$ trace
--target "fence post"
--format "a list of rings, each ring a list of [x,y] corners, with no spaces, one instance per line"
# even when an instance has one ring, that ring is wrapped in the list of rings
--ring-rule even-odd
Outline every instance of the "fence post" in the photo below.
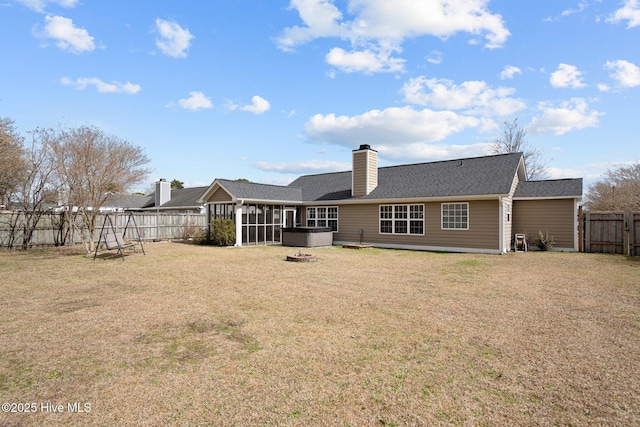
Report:
[[[587,212],[585,216],[585,252],[591,253],[591,218],[590,220],[591,213]]]
[[[633,218],[630,211],[625,211],[623,215],[623,255],[630,256],[631,254],[630,228],[632,219]]]
[[[635,256],[640,255],[636,250],[637,247],[636,224],[637,219],[636,218],[637,212],[631,212],[630,216],[629,231],[630,252],[630,256]]]
[[[584,224],[583,207],[579,205],[578,210],[578,248],[578,252],[585,252],[584,249]]]

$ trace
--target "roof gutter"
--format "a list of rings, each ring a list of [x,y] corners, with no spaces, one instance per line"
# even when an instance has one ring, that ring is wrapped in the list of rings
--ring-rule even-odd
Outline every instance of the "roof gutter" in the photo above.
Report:
[[[528,200],[552,200],[573,199],[581,200],[583,195],[568,195],[566,196],[559,196],[545,197],[541,196],[535,197],[514,197],[513,200],[523,200],[521,201]]]
[[[440,202],[480,200],[493,200],[510,196],[507,194],[492,194],[490,195],[473,195],[451,196],[422,197],[400,198],[394,198],[376,199],[372,198],[356,199],[331,200],[305,201],[299,204],[308,205],[320,206],[327,205],[350,205],[373,204],[390,204],[423,202]]]

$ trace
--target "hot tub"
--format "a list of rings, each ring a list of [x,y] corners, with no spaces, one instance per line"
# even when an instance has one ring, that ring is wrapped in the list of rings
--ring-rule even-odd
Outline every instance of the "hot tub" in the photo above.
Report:
[[[292,228],[282,228],[282,246],[303,247],[331,246],[333,243],[333,233],[331,227],[296,227]]]

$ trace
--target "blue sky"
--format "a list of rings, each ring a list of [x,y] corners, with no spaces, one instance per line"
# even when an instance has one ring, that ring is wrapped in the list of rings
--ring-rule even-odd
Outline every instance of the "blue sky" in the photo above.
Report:
[[[509,0],[274,0],[158,1],[0,0],[0,116],[14,119],[21,134],[38,127],[93,125],[143,148],[151,160],[150,182],[158,178],[183,180],[188,186],[207,185],[217,178],[246,178],[255,182],[287,184],[300,175],[350,169],[351,151],[366,142],[379,152],[381,166],[475,156],[490,153],[488,144],[499,132],[503,122],[515,119],[528,129],[528,143],[544,151],[551,178],[584,177],[586,187],[610,168],[640,160],[640,0],[547,0],[520,2]]]

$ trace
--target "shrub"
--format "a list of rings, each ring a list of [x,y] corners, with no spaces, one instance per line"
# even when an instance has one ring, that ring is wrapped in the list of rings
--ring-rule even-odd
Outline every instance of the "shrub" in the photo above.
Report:
[[[202,229],[196,225],[192,224],[187,221],[183,226],[181,232],[181,237],[180,235],[181,240],[188,240],[194,238],[195,234],[198,230]]]
[[[555,244],[554,236],[549,235],[547,231],[538,231],[538,238],[536,242],[536,246],[543,251],[550,251]]]
[[[207,235],[207,231],[204,229],[198,229],[193,233],[192,240],[194,244],[203,245],[209,244],[210,242],[208,239]]]
[[[212,220],[211,225],[212,230],[211,235],[211,239],[213,244],[221,246],[229,246],[235,243],[235,224],[233,220],[227,219],[220,219],[218,220]]]

